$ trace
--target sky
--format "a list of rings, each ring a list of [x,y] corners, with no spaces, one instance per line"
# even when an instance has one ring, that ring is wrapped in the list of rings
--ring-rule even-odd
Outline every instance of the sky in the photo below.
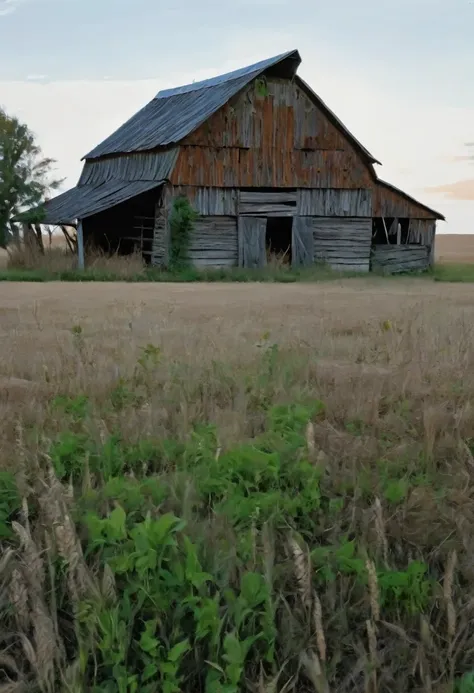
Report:
[[[0,0],[0,106],[21,119],[34,131],[45,155],[57,160],[57,176],[66,178],[63,189],[76,185],[82,166],[80,159],[161,90],[220,74],[296,48],[304,60],[298,71],[357,138],[384,165],[376,167],[378,175],[445,215],[448,223],[440,223],[439,232],[474,233],[474,0],[227,0],[40,0]]]

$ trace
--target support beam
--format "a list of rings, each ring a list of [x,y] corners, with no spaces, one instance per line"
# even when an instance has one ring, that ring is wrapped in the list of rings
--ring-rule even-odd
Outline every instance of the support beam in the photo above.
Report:
[[[84,244],[83,233],[82,220],[78,220],[77,229],[77,241],[78,263],[78,269],[83,270],[85,265],[84,256]]]

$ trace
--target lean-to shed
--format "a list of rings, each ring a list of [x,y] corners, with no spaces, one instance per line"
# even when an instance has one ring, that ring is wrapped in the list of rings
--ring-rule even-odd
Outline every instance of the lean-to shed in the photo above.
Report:
[[[152,265],[166,265],[169,251],[169,217],[175,197],[186,196],[200,216],[195,220],[189,251],[190,260],[197,266],[264,266],[270,253],[283,254],[294,266],[309,265],[320,260],[337,269],[367,271],[375,265],[390,271],[426,268],[433,260],[436,221],[444,217],[379,179],[373,166],[378,162],[297,73],[301,60],[298,51],[294,50],[220,77],[161,92],[117,130],[85,156],[84,168],[77,186],[47,203],[44,224],[80,223],[85,240],[124,253],[138,247]]]

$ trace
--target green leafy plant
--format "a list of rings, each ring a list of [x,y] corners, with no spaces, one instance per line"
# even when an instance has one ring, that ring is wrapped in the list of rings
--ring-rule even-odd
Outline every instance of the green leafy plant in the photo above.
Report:
[[[181,271],[190,266],[189,253],[189,249],[194,221],[198,218],[198,214],[194,211],[189,201],[185,196],[175,198],[169,219],[170,231],[170,238],[169,259],[168,266],[171,271]]]
[[[264,78],[257,78],[255,81],[255,92],[258,98],[264,98],[268,96],[269,95],[269,91],[266,79]]]
[[[0,471],[0,540],[12,537],[11,522],[15,514],[21,508],[21,501],[14,476],[11,472],[5,471]]]

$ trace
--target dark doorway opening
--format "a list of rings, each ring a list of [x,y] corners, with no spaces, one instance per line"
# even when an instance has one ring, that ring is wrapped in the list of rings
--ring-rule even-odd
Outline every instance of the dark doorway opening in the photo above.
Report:
[[[292,258],[292,229],[293,217],[270,217],[267,219],[266,232],[266,239],[267,261],[279,264],[291,264]]]
[[[390,244],[407,244],[409,233],[409,218],[375,217],[372,221],[372,242],[377,245]]]

